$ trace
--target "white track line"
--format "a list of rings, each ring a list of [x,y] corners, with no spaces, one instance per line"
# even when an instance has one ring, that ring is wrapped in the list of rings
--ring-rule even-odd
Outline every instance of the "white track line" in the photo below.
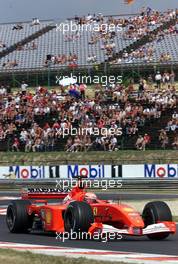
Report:
[[[14,196],[0,196],[0,201],[11,200],[16,200],[20,199],[20,197]]]
[[[7,209],[5,208],[0,208],[0,215],[6,215],[6,213]]]
[[[168,264],[178,264],[178,256],[159,255],[155,254],[134,253],[130,252],[120,252],[103,250],[85,249],[72,248],[52,246],[47,246],[27,244],[14,243],[4,242],[0,242],[0,248],[7,248],[16,250],[21,251],[30,251],[34,253],[51,255],[58,256],[74,257],[75,258],[83,257],[91,259],[100,260],[110,261],[116,263],[117,261],[121,261],[129,263],[137,263],[142,264],[140,263],[149,264],[160,264],[160,262],[163,264],[167,263]]]

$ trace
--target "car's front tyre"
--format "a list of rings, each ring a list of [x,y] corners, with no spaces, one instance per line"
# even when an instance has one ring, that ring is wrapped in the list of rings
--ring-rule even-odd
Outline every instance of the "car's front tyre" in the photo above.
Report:
[[[75,233],[84,232],[88,232],[88,230],[93,222],[94,222],[94,217],[93,212],[91,207],[88,203],[84,202],[82,202],[74,201],[69,204],[65,212],[64,217],[64,221],[65,231],[68,232],[77,232]]]
[[[166,203],[162,201],[154,201],[146,204],[143,210],[142,216],[146,227],[149,225],[158,223],[159,222],[168,221],[172,221],[172,214],[170,209]],[[147,235],[149,239],[154,240],[162,240],[168,237],[169,235],[169,233],[167,232],[163,232],[161,233],[149,234]]]

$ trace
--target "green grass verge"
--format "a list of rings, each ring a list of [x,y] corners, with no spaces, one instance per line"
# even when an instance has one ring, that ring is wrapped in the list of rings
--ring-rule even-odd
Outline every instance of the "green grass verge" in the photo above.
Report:
[[[82,164],[93,163],[103,163],[108,164],[115,163],[126,164],[133,164],[156,163],[178,163],[177,150],[148,150],[144,151],[128,150],[123,150],[115,152],[106,152],[102,151],[98,152],[95,151],[87,152],[67,153],[63,151],[59,152],[40,152],[36,153],[12,152],[0,152],[0,165],[24,165],[22,164],[29,165],[42,165],[59,164],[78,163]]]
[[[30,252],[20,252],[8,249],[0,249],[0,263],[13,264],[33,264],[52,264],[50,263],[57,264],[91,264],[92,261],[92,264],[111,264],[111,262],[105,261],[99,261],[88,259],[83,258],[79,258],[73,259],[75,258],[70,258],[55,256],[51,256],[39,254],[34,254]],[[123,262],[116,262],[119,264],[123,264]]]

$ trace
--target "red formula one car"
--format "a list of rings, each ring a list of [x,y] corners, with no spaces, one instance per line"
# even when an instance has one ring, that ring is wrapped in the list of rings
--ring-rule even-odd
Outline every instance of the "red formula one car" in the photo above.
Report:
[[[22,193],[22,198],[19,200],[11,201],[7,209],[6,221],[8,228],[12,233],[29,232],[35,229],[57,233],[74,232],[86,232],[90,234],[106,232],[115,232],[132,236],[140,236],[147,235],[150,239],[159,240],[163,239],[176,232],[176,224],[172,220],[171,212],[167,204],[162,201],[158,201],[150,202],[144,206],[142,215],[129,205],[120,203],[114,203],[104,200],[99,200],[94,193],[86,192],[83,182],[79,180],[78,185],[69,192],[67,193],[57,189],[33,188],[29,189],[27,193]],[[48,202],[49,199],[57,199],[57,203],[56,201],[52,203]]]

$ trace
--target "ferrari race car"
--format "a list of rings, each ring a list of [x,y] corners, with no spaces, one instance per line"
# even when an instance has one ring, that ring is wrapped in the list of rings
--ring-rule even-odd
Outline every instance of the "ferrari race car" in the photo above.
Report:
[[[38,188],[32,188],[25,192],[23,192],[20,200],[11,201],[7,209],[6,221],[9,231],[13,233],[20,233],[29,232],[35,230],[42,230],[46,232],[62,233],[67,232],[86,232],[90,234],[100,233],[115,232],[122,235],[139,236],[147,235],[151,240],[161,240],[176,232],[176,224],[172,220],[172,214],[167,204],[162,201],[156,201],[147,203],[144,208],[142,215],[132,207],[126,204],[112,202],[105,200],[99,200],[94,193],[87,192],[85,187],[81,180],[79,180],[77,185],[71,190],[67,192],[61,191],[60,189]],[[48,200],[55,199],[52,203]]]

